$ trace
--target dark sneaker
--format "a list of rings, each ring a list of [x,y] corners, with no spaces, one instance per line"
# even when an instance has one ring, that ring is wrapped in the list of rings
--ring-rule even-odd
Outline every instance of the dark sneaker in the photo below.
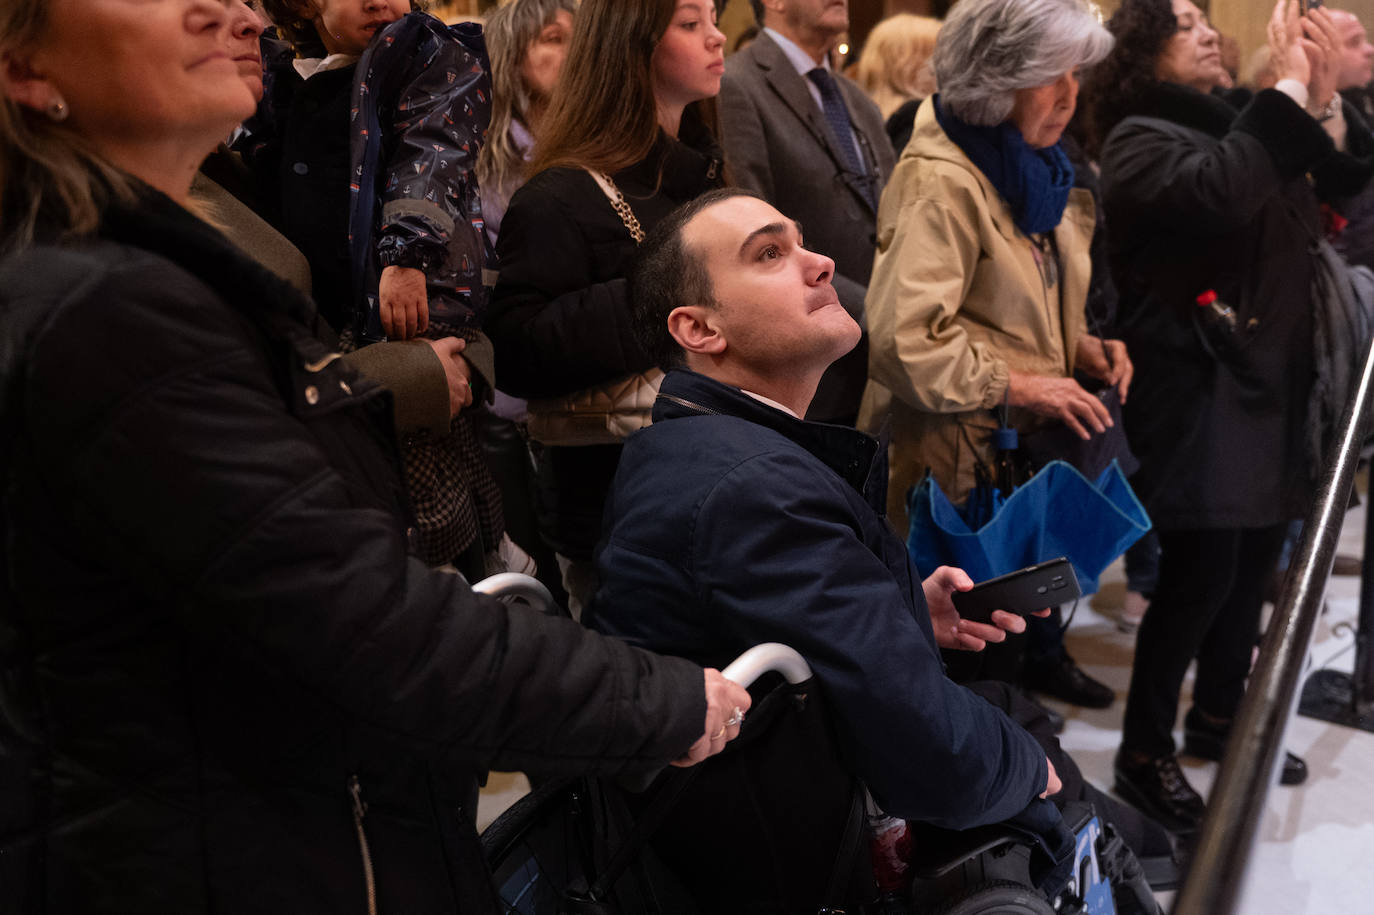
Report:
[[[1115,791],[1124,799],[1175,832],[1188,833],[1196,831],[1205,812],[1205,802],[1187,781],[1173,754],[1133,763],[1129,754],[1119,750],[1114,763]]]
[[[1064,655],[1058,663],[1034,669],[1028,669],[1025,674],[1025,683],[1031,690],[1086,708],[1107,708],[1114,702],[1115,694],[1111,688],[1089,676],[1069,656]]]
[[[1204,760],[1219,761],[1224,754],[1230,728],[1230,721],[1219,724],[1210,721],[1194,707],[1189,710],[1184,720],[1184,753]],[[1308,768],[1304,760],[1290,752],[1285,752],[1279,782],[1286,786],[1300,785],[1307,780]]]

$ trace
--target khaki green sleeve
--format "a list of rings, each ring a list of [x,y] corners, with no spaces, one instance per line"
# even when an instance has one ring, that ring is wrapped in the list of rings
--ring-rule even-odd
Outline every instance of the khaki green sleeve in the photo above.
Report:
[[[443,364],[438,356],[425,340],[381,342],[369,345],[342,357],[355,369],[389,389],[393,394],[396,426],[398,433],[426,429],[437,435],[447,435],[451,420],[448,386]]]

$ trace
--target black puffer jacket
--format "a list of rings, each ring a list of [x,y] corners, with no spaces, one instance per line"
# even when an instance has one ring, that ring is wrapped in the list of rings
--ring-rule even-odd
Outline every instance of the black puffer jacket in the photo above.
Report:
[[[654,363],[631,333],[626,273],[638,247],[594,178],[582,169],[554,168],[542,171],[516,192],[504,217],[497,247],[500,272],[485,330],[495,346],[498,377],[505,392],[528,398],[558,397],[651,368]],[[549,448],[539,466],[539,505],[542,534],[563,554],[588,561],[601,532],[602,509],[621,450],[619,445]],[[690,113],[683,121],[680,141],[662,134],[646,159],[611,176],[646,233],[677,206],[722,183],[721,154],[714,138]]]
[[[404,506],[390,433],[389,394],[343,367],[306,332],[314,307],[169,201],[153,194],[138,211],[110,211],[99,240],[67,248],[35,247],[0,265],[0,505],[5,565],[0,592],[0,888],[6,912],[367,912],[364,839],[381,912],[486,912],[495,909],[468,809],[473,771],[494,767],[553,773],[643,770],[681,754],[700,732],[705,711],[700,668],[638,651],[564,621],[504,608],[407,556]]]

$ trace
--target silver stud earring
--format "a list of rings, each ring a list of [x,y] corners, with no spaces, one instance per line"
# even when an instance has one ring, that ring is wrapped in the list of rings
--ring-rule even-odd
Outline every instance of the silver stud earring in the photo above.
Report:
[[[64,101],[60,96],[55,96],[46,108],[46,113],[51,120],[55,122],[60,122],[65,121],[69,114],[69,110]]]

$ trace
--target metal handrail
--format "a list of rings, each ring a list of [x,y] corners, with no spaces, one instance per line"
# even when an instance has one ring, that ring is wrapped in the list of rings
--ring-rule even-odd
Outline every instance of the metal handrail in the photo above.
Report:
[[[1324,472],[1316,503],[1309,514],[1236,719],[1204,819],[1188,876],[1172,909],[1173,915],[1227,915],[1236,911],[1259,824],[1274,777],[1287,725],[1292,716],[1300,680],[1335,555],[1343,517],[1369,424],[1374,376],[1374,348],[1372,344],[1366,356],[1359,384],[1339,423],[1337,452]]]

